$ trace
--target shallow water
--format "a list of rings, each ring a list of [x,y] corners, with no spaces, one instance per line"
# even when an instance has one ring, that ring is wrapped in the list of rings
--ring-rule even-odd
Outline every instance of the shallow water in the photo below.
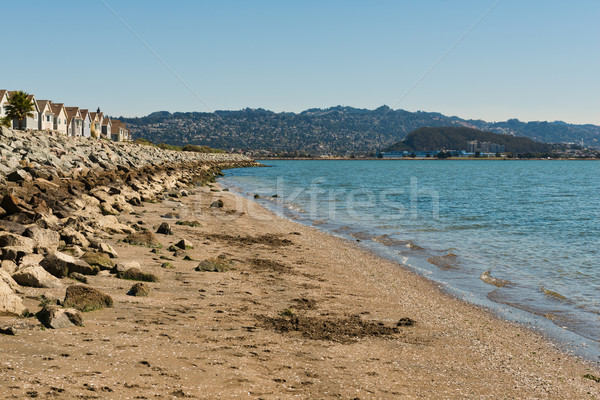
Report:
[[[260,194],[260,201],[276,212],[339,235],[357,240],[367,247],[404,264],[443,285],[445,289],[464,299],[493,308],[503,316],[531,324],[568,344],[570,349],[597,362],[600,351],[600,162],[576,161],[328,161],[269,160],[262,163],[271,167],[228,170],[221,183],[250,196]],[[488,275],[507,285],[495,286]],[[484,282],[479,276],[489,270]]]

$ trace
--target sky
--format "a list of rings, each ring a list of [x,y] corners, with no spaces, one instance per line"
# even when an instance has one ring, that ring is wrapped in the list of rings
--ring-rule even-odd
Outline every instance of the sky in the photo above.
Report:
[[[467,118],[501,121],[511,118],[600,124],[600,0],[526,0],[320,1],[86,0],[20,1],[0,0],[3,34],[0,56],[0,89],[29,91],[39,98],[95,110],[98,106],[111,116],[143,116],[155,111],[193,111],[236,110],[248,107],[291,112],[339,105],[373,109],[385,104],[395,109],[435,112]]]

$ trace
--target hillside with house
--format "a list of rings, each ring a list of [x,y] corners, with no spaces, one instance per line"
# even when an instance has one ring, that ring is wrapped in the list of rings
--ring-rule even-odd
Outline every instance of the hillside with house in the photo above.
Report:
[[[125,123],[116,119],[112,119],[104,114],[99,107],[95,112],[76,106],[65,106],[65,104],[49,100],[39,100],[32,94],[27,94],[27,100],[31,105],[31,109],[26,117],[21,120],[14,119],[7,121],[9,127],[20,130],[53,132],[71,137],[103,138],[118,142],[131,140],[130,132]],[[0,89],[0,120],[7,120],[11,96],[19,92]]]

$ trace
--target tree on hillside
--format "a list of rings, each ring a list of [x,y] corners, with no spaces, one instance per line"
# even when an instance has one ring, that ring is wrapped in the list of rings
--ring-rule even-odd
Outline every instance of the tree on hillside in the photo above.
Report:
[[[28,117],[32,117],[35,115],[31,112],[35,110],[33,102],[29,97],[29,94],[23,91],[17,91],[12,93],[8,100],[8,105],[6,106],[7,116],[11,119],[19,121],[19,129],[22,129],[23,121]]]

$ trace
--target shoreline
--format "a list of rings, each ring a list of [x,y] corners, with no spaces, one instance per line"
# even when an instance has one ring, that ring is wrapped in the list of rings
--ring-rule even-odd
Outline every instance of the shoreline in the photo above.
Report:
[[[414,265],[404,265],[398,258],[396,254],[398,248],[392,245],[387,245],[377,239],[378,235],[371,236],[362,228],[345,224],[332,224],[320,219],[312,219],[295,210],[288,210],[283,204],[272,202],[278,200],[267,197],[253,199],[251,193],[245,193],[242,188],[233,185],[227,189],[249,201],[257,202],[268,211],[286,220],[294,222],[347,242],[348,245],[355,246],[377,257],[396,264],[401,268],[430,282],[437,287],[443,294],[465,303],[478,307],[497,318],[510,323],[515,323],[542,336],[554,344],[564,352],[600,368],[600,349],[595,346],[597,342],[592,338],[588,337],[583,334],[556,323],[546,315],[515,302],[505,303],[495,301],[486,296],[477,297],[477,293],[467,291],[463,288],[449,286],[439,271],[425,270],[422,266]],[[488,270],[486,279],[482,279],[481,275],[473,276],[477,284],[495,286],[488,281],[498,279],[490,276]],[[413,243],[408,238],[406,242]]]
[[[134,282],[117,279],[105,273],[89,277],[90,283],[115,298],[115,307],[85,314],[85,326],[63,330],[29,330],[18,336],[2,337],[4,359],[0,365],[0,386],[7,397],[31,397],[31,393],[53,393],[60,398],[79,398],[86,395],[99,398],[243,397],[260,398],[432,398],[505,397],[584,398],[600,396],[600,385],[583,375],[600,376],[599,368],[562,352],[543,336],[515,323],[504,321],[482,308],[455,298],[431,281],[374,254],[356,244],[273,214],[257,203],[236,194],[211,186],[193,189],[190,197],[175,198],[134,208],[134,214],[120,214],[119,221],[128,225],[138,224],[154,231],[161,222],[170,223],[174,236],[156,235],[163,246],[158,252],[120,242],[124,235],[113,235],[109,242],[119,254],[119,263],[135,261],[160,278],[146,299],[124,294]],[[193,271],[200,261],[220,256],[233,263],[232,270],[220,272]],[[194,260],[190,262],[165,250],[179,239],[189,240],[195,247],[184,251]],[[64,289],[37,289],[33,292],[60,297]],[[176,225],[176,221],[198,219],[200,227]],[[172,262],[174,269],[160,268],[163,262]],[[209,206],[221,198],[224,208]],[[34,296],[27,297],[28,306],[35,307]]]

